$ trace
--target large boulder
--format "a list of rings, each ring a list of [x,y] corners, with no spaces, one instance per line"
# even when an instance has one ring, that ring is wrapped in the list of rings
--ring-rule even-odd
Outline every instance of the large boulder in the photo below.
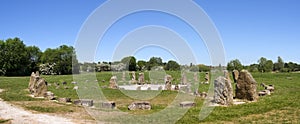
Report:
[[[214,102],[221,105],[232,105],[233,103],[233,91],[231,83],[232,82],[224,77],[221,76],[217,78],[214,82],[214,88],[215,86],[214,93]]]
[[[34,73],[33,71],[30,78],[30,79],[28,88],[31,94],[35,97],[47,97],[47,85],[45,79],[41,78],[39,74],[39,72]]]
[[[238,78],[236,86],[236,98],[241,99],[245,99],[251,101],[256,101],[258,99],[258,95],[256,91],[257,86],[257,82],[255,80],[249,72],[245,70],[244,70],[240,72]]]

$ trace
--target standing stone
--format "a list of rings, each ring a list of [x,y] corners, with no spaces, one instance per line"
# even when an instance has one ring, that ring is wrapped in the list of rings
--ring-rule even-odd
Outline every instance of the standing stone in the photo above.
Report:
[[[227,80],[231,82],[230,75],[228,71],[226,70],[224,70],[224,76]]]
[[[196,71],[194,74],[194,81],[197,82],[198,82],[198,73]]]
[[[258,99],[258,95],[256,91],[257,86],[257,82],[255,80],[249,72],[245,70],[244,70],[240,72],[238,78],[236,86],[236,98],[241,99],[245,99],[251,101],[256,101]]]
[[[144,77],[144,73],[139,73],[138,84],[140,85],[145,83]]]
[[[208,84],[209,84],[209,78],[210,80],[209,72],[206,72],[205,75],[205,82],[203,83]]]
[[[123,71],[122,76],[122,81],[125,82],[126,80],[126,75],[125,71]]]
[[[184,86],[185,85],[187,84],[187,77],[184,71],[182,75],[181,82]]]
[[[171,83],[172,79],[172,76],[170,75],[166,75],[165,78],[165,90],[171,90],[172,86],[172,81]]]
[[[135,81],[136,80],[136,76],[134,70],[132,73],[132,80]]]
[[[33,71],[30,78],[29,86],[28,87],[31,94],[33,94],[34,97],[47,97],[47,88],[46,81],[42,78],[40,77],[39,72],[34,73]]]
[[[237,70],[233,70],[232,74],[233,76],[234,81],[236,84],[239,76],[239,71]]]
[[[116,76],[112,76],[110,80],[109,88],[113,89],[117,89],[118,88],[117,81],[117,77]]]
[[[233,103],[233,92],[232,88],[231,81],[228,80],[224,77],[221,76],[217,78],[214,82],[214,88],[215,86],[214,93],[214,102],[221,105],[232,105]]]

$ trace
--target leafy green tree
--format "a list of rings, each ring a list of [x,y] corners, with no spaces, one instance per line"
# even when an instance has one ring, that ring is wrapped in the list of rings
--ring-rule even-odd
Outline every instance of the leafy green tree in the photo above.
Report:
[[[251,64],[248,68],[249,71],[252,72],[258,72],[259,71],[258,68],[258,64]]]
[[[207,66],[203,64],[199,64],[201,65],[198,65],[199,71],[202,72],[209,72],[211,68],[209,67],[211,66]]]
[[[77,58],[76,59],[75,49],[71,46],[70,46],[63,45],[55,49],[53,49],[49,48],[45,50],[41,58],[42,63],[48,63],[52,64],[54,63],[57,65],[54,67],[54,71],[58,74],[67,74],[78,73],[79,71],[79,66]]]
[[[147,64],[147,62],[142,60],[140,60],[137,62],[138,68],[140,71],[141,71],[145,69]]]
[[[39,70],[39,65],[42,53],[40,49],[38,47],[34,46],[28,46],[27,48],[26,46],[27,54],[29,59],[29,63],[28,67],[30,72],[35,72]]]
[[[264,72],[271,72],[273,69],[273,64],[272,60],[269,60],[263,57],[262,56],[258,62],[259,63],[258,66],[258,70],[263,73]]]
[[[137,67],[136,62],[136,58],[132,56],[128,56],[130,57],[126,57],[121,60],[122,63],[125,64],[129,71],[136,71],[136,65]]]
[[[4,53],[3,54],[2,52],[3,56],[1,56],[3,60],[2,61],[2,67],[5,71],[5,75],[9,76],[13,76],[28,75],[29,72],[28,69],[29,60],[27,54],[25,44],[18,38],[10,39],[12,38],[10,38],[5,41],[4,46],[2,42],[2,45],[3,49],[2,49]]]
[[[147,69],[150,70],[151,70],[151,68],[158,66],[163,66],[163,63],[161,58],[159,57],[151,57],[149,61],[148,60]]]
[[[274,63],[274,71],[278,71],[282,72],[284,67],[284,63],[283,59],[279,56],[277,61],[278,62]]]
[[[165,70],[174,71],[176,71],[180,70],[180,65],[175,61],[172,60],[168,61],[168,62],[165,67]]]
[[[235,70],[239,70],[239,71],[243,69],[243,65],[241,63],[238,59],[237,59],[230,61],[227,65],[227,70],[231,71]]]
[[[271,72],[273,69],[273,64],[272,60],[267,60],[265,67],[265,72]]]

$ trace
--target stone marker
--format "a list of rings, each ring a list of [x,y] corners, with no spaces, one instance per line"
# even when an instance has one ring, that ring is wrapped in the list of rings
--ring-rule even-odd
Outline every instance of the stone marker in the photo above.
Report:
[[[200,81],[198,79],[198,72],[195,72],[194,75],[194,81],[196,82]]]
[[[46,94],[48,100],[55,100],[56,99],[54,95],[55,94],[50,91],[47,91]]]
[[[136,78],[135,71],[133,71],[132,74],[132,80],[134,80],[135,82]]]
[[[251,101],[256,101],[258,99],[258,95],[256,91],[257,86],[257,82],[255,80],[249,72],[245,70],[244,70],[240,72],[238,78],[236,86],[236,98],[241,99],[245,99]]]
[[[116,76],[112,76],[110,80],[109,88],[113,89],[117,89],[118,88],[117,81],[117,77]]]
[[[234,81],[236,84],[239,76],[239,71],[237,70],[233,70],[232,74],[233,76]]]
[[[231,81],[231,80],[229,72],[226,70],[224,70],[224,76],[230,83]]]
[[[101,105],[102,108],[114,109],[116,106],[115,102],[113,101],[110,101],[106,102],[102,102]]]
[[[125,82],[126,80],[126,75],[125,71],[123,71],[122,76],[122,81]]]
[[[151,107],[150,102],[146,101],[139,101],[131,103],[128,107],[128,110],[139,110],[137,109],[142,110],[151,110]]]
[[[180,107],[184,108],[185,107],[193,107],[197,104],[194,102],[189,101],[185,101],[180,103]]]
[[[171,83],[172,79],[172,76],[170,75],[166,75],[165,78],[165,90],[172,90],[172,81]]]
[[[224,77],[221,76],[217,78],[214,82],[214,102],[221,105],[232,105],[233,103],[233,92],[231,84],[231,82]]]
[[[77,105],[90,107],[93,106],[93,100],[89,99],[83,99],[79,100],[74,100],[74,104]]]
[[[40,77],[38,70],[36,73],[32,72],[30,79],[28,88],[31,94],[35,97],[47,97],[47,87],[46,83],[44,79]]]
[[[73,90],[78,90],[79,87],[78,86],[74,86]]]
[[[144,73],[139,73],[138,84],[141,85],[145,83],[144,77]]]
[[[187,77],[185,72],[183,72],[181,80],[181,84],[186,85],[187,83]]]

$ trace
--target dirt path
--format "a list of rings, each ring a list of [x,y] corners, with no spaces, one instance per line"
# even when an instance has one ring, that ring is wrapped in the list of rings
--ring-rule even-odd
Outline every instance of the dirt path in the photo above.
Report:
[[[5,119],[11,119],[10,123],[17,124],[23,123],[21,124],[53,124],[51,123],[60,124],[73,124],[73,122],[69,119],[64,118],[56,116],[53,116],[45,114],[34,114],[21,108],[8,103],[4,101],[0,98],[0,118]],[[0,93],[4,90],[0,89]]]

